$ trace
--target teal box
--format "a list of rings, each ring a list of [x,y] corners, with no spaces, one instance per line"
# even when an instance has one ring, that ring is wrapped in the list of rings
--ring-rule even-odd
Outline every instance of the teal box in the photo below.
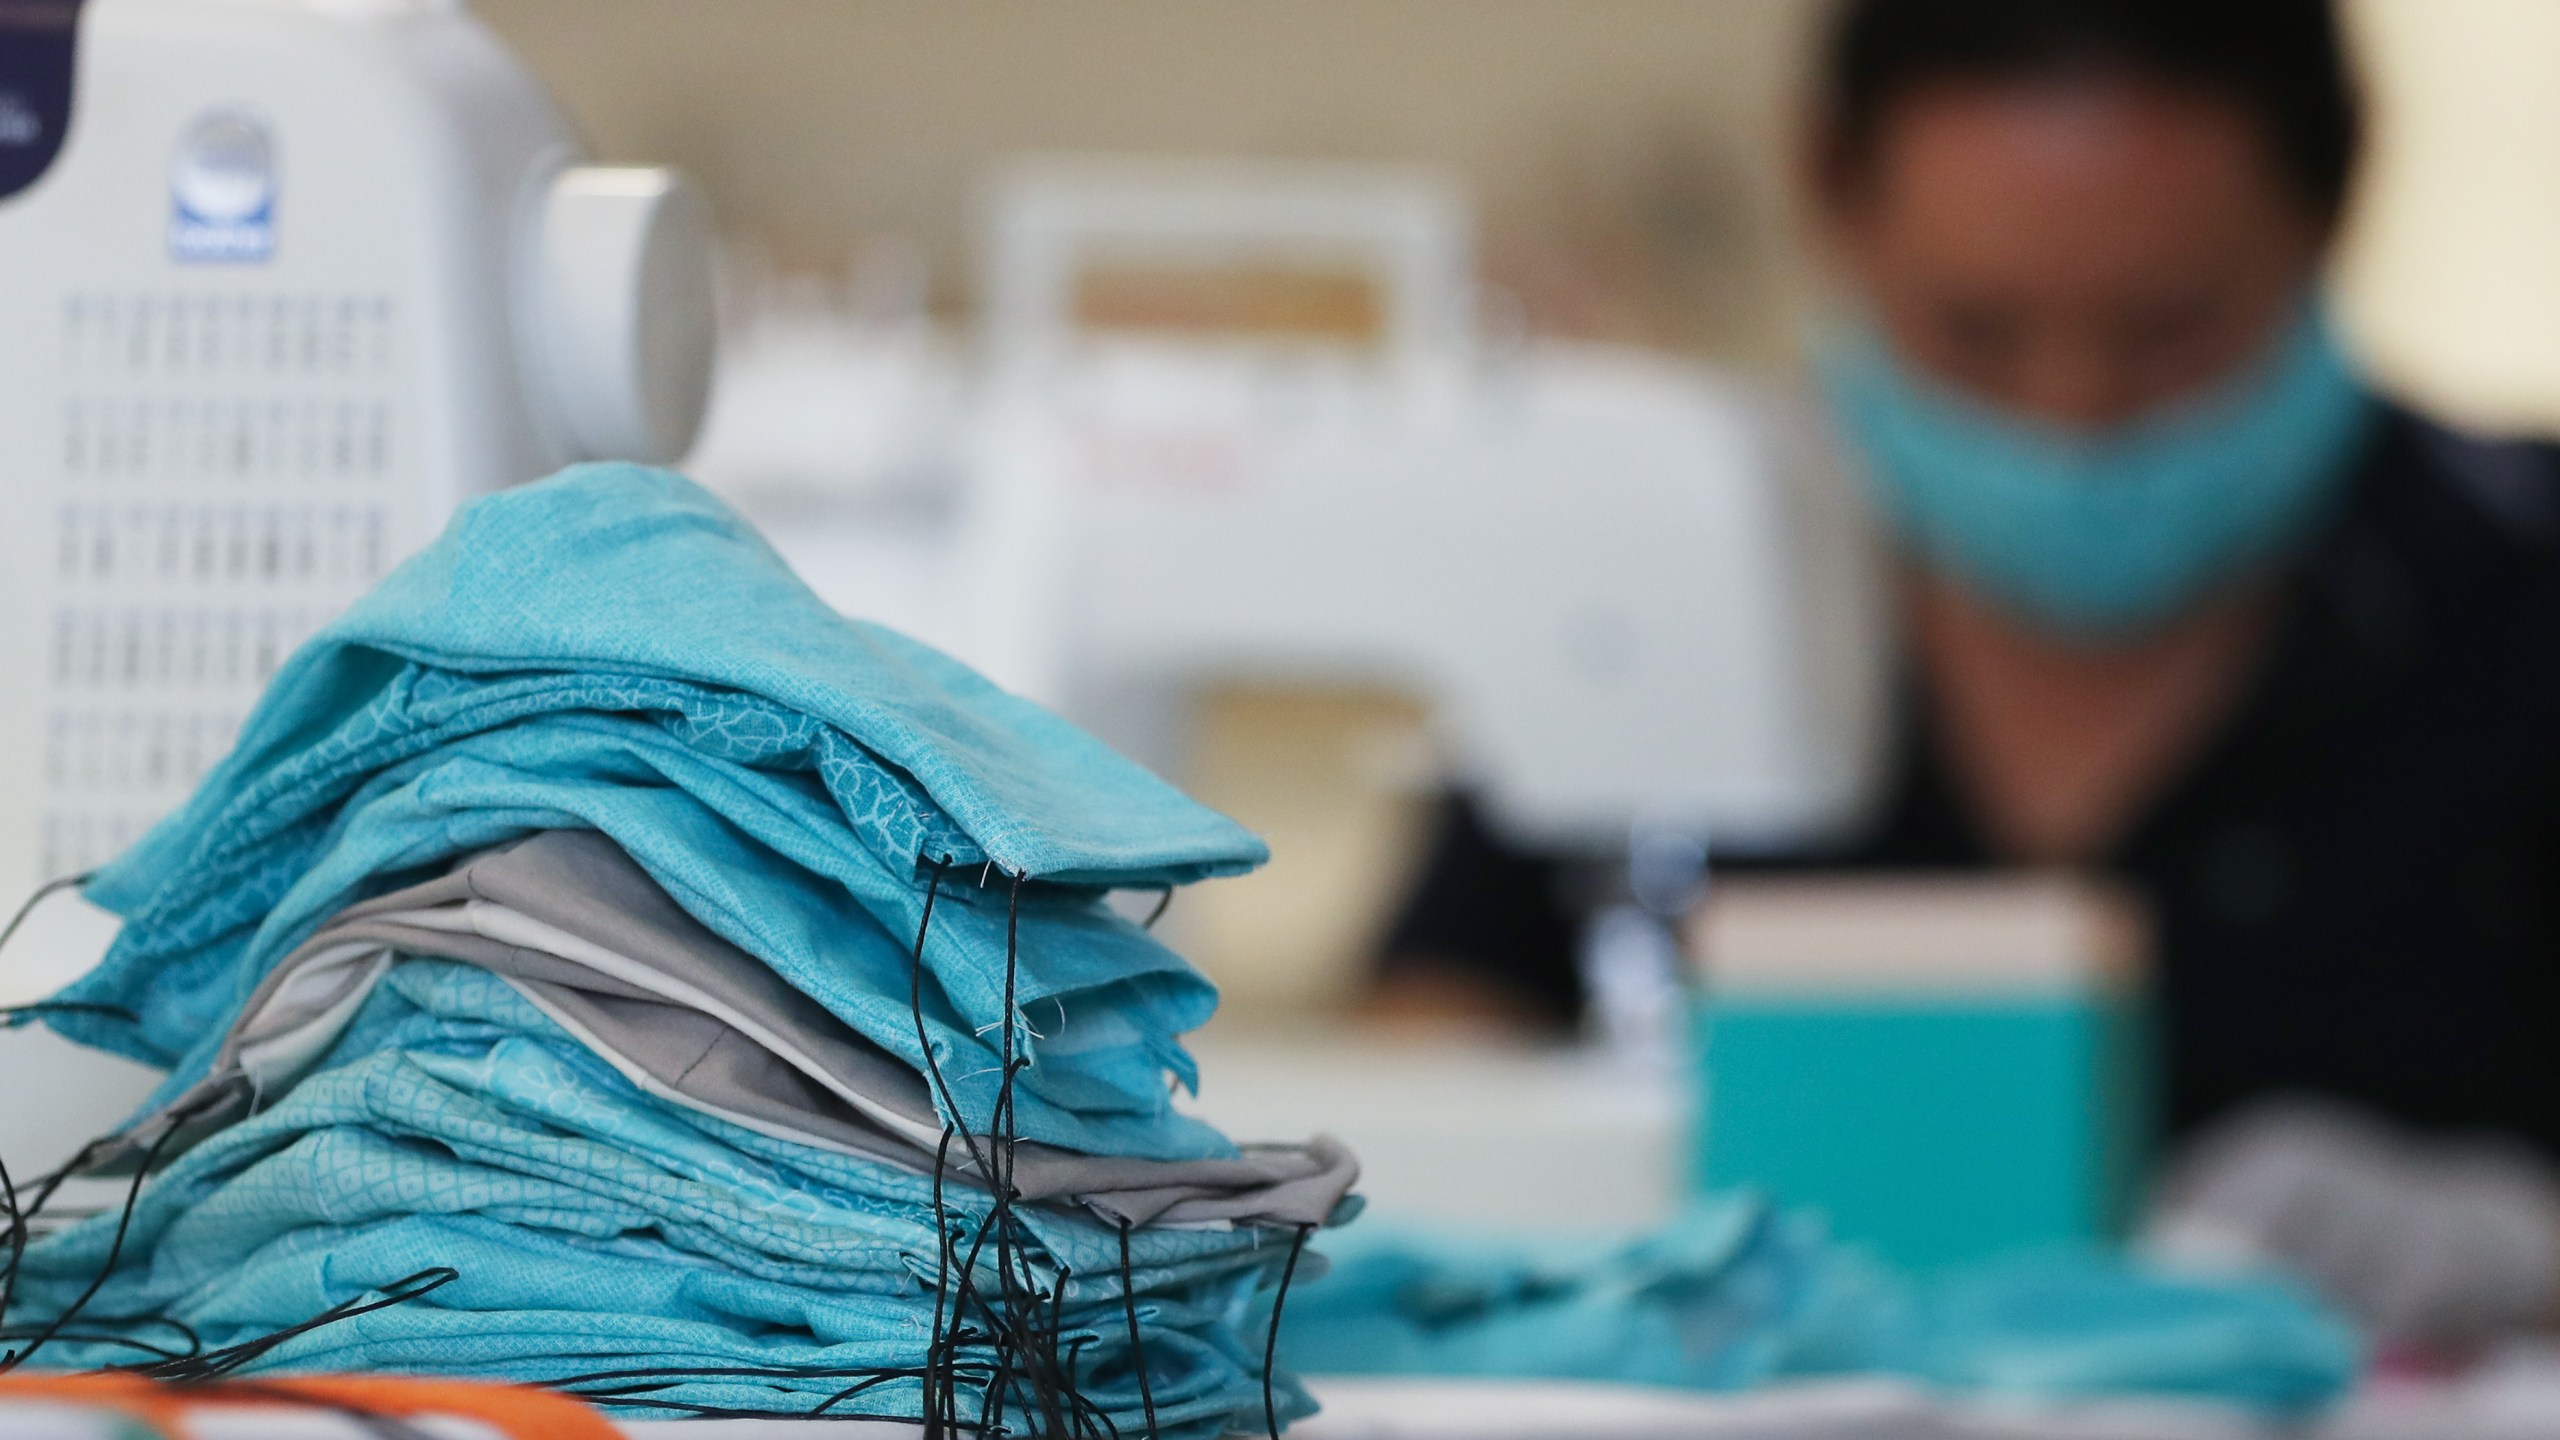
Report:
[[[2000,929],[1956,923],[1954,893],[1914,913],[1910,895],[1853,893],[1829,897],[1832,906],[1885,901],[1897,924],[1853,923],[1841,946],[1805,948],[1803,925],[1773,955],[1750,950],[1766,928],[1725,926],[1721,956],[1710,928],[1707,997],[1701,1007],[1698,1180],[1708,1188],[1755,1187],[1785,1205],[1825,1211],[1835,1234],[1915,1269],[2119,1236],[2136,1196],[2149,1139],[2148,1034],[2141,999],[2107,926],[2010,926],[2050,952],[2021,956],[2002,950]],[[2007,893],[1972,885],[1968,899],[1989,904]],[[1928,934],[1933,918],[1952,932]]]

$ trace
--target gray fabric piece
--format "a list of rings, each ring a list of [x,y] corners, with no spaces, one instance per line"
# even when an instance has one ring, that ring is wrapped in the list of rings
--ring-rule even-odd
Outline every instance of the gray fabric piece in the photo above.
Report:
[[[207,1079],[152,1118],[209,1133],[287,1087],[320,1058],[391,963],[403,955],[451,960],[494,972],[645,1090],[772,1135],[931,1171],[943,1125],[922,1075],[860,1036],[757,959],[697,923],[612,841],[594,831],[548,831],[469,858],[447,875],[345,909],[276,967],[251,998]],[[1312,1226],[1329,1217],[1357,1179],[1357,1161],[1341,1143],[1322,1136],[1304,1145],[1247,1146],[1237,1159],[1168,1162],[1083,1154],[1026,1142],[1014,1148],[1014,1188],[1027,1200],[1070,1200],[1126,1224]],[[962,1179],[974,1178],[967,1145],[953,1143],[946,1165]],[[125,1150],[136,1152],[159,1133],[150,1120],[127,1131]]]

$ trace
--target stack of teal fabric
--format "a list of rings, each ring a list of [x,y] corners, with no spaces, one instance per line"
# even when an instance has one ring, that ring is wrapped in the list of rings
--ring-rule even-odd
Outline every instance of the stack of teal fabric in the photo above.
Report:
[[[46,1015],[66,1035],[171,1070],[145,1114],[83,1159],[91,1171],[151,1172],[134,1205],[48,1234],[24,1251],[4,1343],[43,1366],[385,1370],[539,1381],[662,1413],[937,1414],[972,1426],[1207,1435],[1302,1413],[1304,1395],[1266,1368],[1257,1322],[1311,1227],[1349,1214],[1350,1158],[1329,1143],[1244,1150],[1171,1103],[1197,1076],[1179,1040],[1215,1007],[1209,983],[1106,901],[1111,890],[1162,890],[1260,864],[1262,843],[1062,721],[915,641],[829,611],[734,513],[677,475],[601,465],[483,500],[288,663],[200,793],[85,888],[126,923],[108,956]]]

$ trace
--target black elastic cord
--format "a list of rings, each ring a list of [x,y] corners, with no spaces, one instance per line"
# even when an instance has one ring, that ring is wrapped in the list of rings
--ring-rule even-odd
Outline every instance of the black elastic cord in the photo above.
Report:
[[[0,926],[0,949],[4,949],[39,904],[51,896],[65,890],[83,886],[94,877],[94,872],[84,872],[75,875],[59,877],[39,885],[22,904],[5,926]]]
[[[434,1266],[359,1294],[303,1321],[247,1340],[180,1360],[124,1367],[147,1378],[182,1384],[199,1384],[220,1380],[295,1338],[353,1318],[409,1303],[459,1279],[459,1271],[447,1266]]]
[[[100,1269],[75,1301],[38,1332],[25,1348],[0,1357],[0,1376],[13,1371],[60,1333],[80,1313],[112,1277],[120,1258],[142,1190],[161,1153],[201,1105],[172,1113],[167,1125],[145,1151],[125,1198],[108,1254]],[[33,1209],[24,1217],[13,1217],[9,1284],[12,1291],[23,1252],[25,1221],[32,1218]],[[94,1141],[44,1187],[34,1208],[39,1209],[60,1182],[99,1147]],[[5,1305],[6,1294],[0,1294],[0,1305]],[[5,1311],[0,1309],[0,1320],[5,1320]]]
[[[99,1151],[114,1143],[118,1137],[111,1135],[93,1139],[61,1166],[38,1179],[31,1198],[21,1204],[14,1182],[5,1187],[9,1218],[6,1260],[0,1262],[0,1325],[4,1323],[15,1296],[16,1286],[34,1220],[45,1212],[63,1183],[84,1169]],[[12,1361],[0,1358],[0,1373],[5,1373]],[[5,1169],[0,1169],[0,1182],[7,1179]],[[88,1218],[84,1213],[73,1218]]]
[[[1063,1308],[1072,1273],[1037,1246],[1016,1208],[1019,1086],[1033,1062],[1020,1020],[1021,908],[1027,876],[1008,875],[1000,1080],[984,1132],[969,1126],[935,1051],[922,1005],[930,927],[951,865],[948,857],[934,862],[915,940],[910,1000],[919,1051],[933,1095],[950,1118],[937,1145],[933,1185],[936,1268],[933,1337],[922,1367],[677,1368],[591,1372],[544,1383],[597,1404],[657,1407],[702,1416],[771,1416],[771,1411],[685,1404],[659,1394],[693,1379],[839,1380],[845,1382],[803,1415],[855,1419],[851,1402],[885,1384],[911,1379],[922,1386],[922,1416],[928,1440],[952,1440],[960,1428],[960,1387],[979,1385],[979,1431],[988,1438],[1005,1435],[1008,1414],[1062,1440],[1121,1440],[1116,1419],[1082,1392],[1083,1352],[1093,1335],[1067,1339]],[[141,1156],[102,1267],[75,1301],[0,1359],[0,1374],[25,1363],[48,1342],[117,1346],[148,1358],[108,1369],[177,1384],[213,1384],[326,1326],[417,1299],[459,1278],[451,1267],[434,1267],[329,1308],[303,1322],[211,1351],[183,1323],[168,1317],[120,1317],[73,1326],[117,1272],[145,1186],[194,1111],[171,1112]],[[103,1147],[135,1136],[102,1137],[40,1182],[26,1205],[6,1167],[0,1165],[0,1205],[6,1209],[8,1264],[0,1280],[0,1340],[11,1340],[4,1318],[32,1225],[66,1179],[88,1167]],[[1124,1310],[1149,1440],[1157,1440],[1160,1424],[1137,1311],[1130,1225],[1123,1221],[1119,1236]],[[945,1191],[956,1140],[992,1197],[990,1207],[974,1228],[954,1214]],[[0,1019],[49,1013],[92,1014],[137,1023],[136,1013],[119,1005],[50,1001],[0,1009]],[[47,883],[0,930],[0,946],[13,938],[40,900],[88,881],[86,874]],[[124,1326],[168,1325],[185,1349],[149,1343]],[[1153,927],[1170,905],[1169,886],[1144,923]],[[1281,1278],[1283,1298],[1298,1257],[1295,1245]],[[1266,1420],[1277,1414],[1266,1372]],[[993,1291],[980,1283],[992,1271]]]
[[[22,1211],[16,1186],[5,1165],[0,1163],[0,1206],[5,1206],[5,1261],[0,1261],[0,1328],[4,1328],[29,1236],[29,1225],[61,1182],[58,1176],[41,1183],[33,1204]],[[36,886],[0,930],[0,952],[4,950],[39,905],[50,896],[86,885],[95,872],[83,872],[50,880]],[[98,1013],[138,1024],[138,1017],[126,1007],[78,1002],[44,1001],[0,1008],[0,1023],[12,1022],[24,1016],[57,1013]],[[0,1353],[0,1374],[5,1374],[23,1360],[21,1352]],[[98,1149],[98,1142],[92,1142],[64,1169],[66,1174]]]
[[[806,1418],[815,1419],[825,1417],[839,1405],[876,1386],[910,1372],[887,1372],[858,1380],[853,1384],[835,1392],[808,1414]]]
[[[950,1332],[936,1343],[927,1392],[939,1392],[944,1403],[937,1414],[929,1407],[925,1428],[935,1436],[958,1429],[955,1367],[963,1337],[982,1338],[992,1346],[992,1376],[982,1398],[981,1431],[997,1429],[1012,1391],[1021,1387],[1026,1410],[1039,1414],[1057,1434],[1066,1434],[1068,1412],[1061,1410],[1055,1335],[1044,1335],[1029,1302],[1035,1295],[1014,1214],[1013,1155],[1016,1141],[1014,1087],[1030,1060],[1019,1055],[1014,1011],[1018,973],[1018,924],[1022,877],[1010,876],[1006,985],[1003,1011],[1002,1075],[983,1150],[935,1057],[922,1012],[924,960],[932,917],[950,862],[946,856],[934,863],[912,957],[911,1012],[929,1083],[992,1197],[990,1208],[954,1273],[947,1263],[948,1231],[938,1214],[936,1242],[947,1250],[937,1262],[948,1295]],[[978,1261],[991,1244],[997,1287],[993,1299],[978,1292]],[[973,1297],[988,1327],[983,1336],[974,1336],[966,1321]],[[947,1147],[937,1169],[947,1163]]]
[[[128,1007],[99,1003],[50,1000],[0,1007],[0,1025],[24,1016],[54,1014],[95,1014],[123,1020],[129,1023],[139,1023],[139,1016]]]
[[[982,1178],[990,1178],[989,1162],[966,1125],[956,1099],[936,1059],[925,1024],[922,1007],[922,987],[925,970],[924,954],[937,900],[951,862],[948,856],[935,860],[912,954],[911,987],[911,1010],[920,1049],[933,1092],[959,1132],[959,1137]]]
[[[5,1192],[8,1217],[6,1260],[0,1262],[0,1326],[5,1326],[6,1316],[14,1300],[18,1280],[33,1221],[42,1214],[59,1187],[113,1137],[101,1137],[88,1143],[62,1166],[39,1180],[31,1198],[22,1205],[15,1185],[4,1166],[0,1166],[0,1192]],[[15,1356],[0,1357],[0,1374],[14,1364]]]
[[[1273,1380],[1276,1372],[1276,1353],[1283,1309],[1301,1253],[1314,1227],[1303,1224],[1296,1229],[1276,1294],[1266,1342],[1262,1380],[1263,1397],[1269,1440],[1279,1440],[1280,1427],[1277,1422]]]
[[[1038,1297],[1030,1282],[1017,1228],[1012,1222],[1011,1208],[1018,1195],[1014,1182],[1017,1135],[1016,1090],[1020,1074],[1032,1062],[1020,1053],[1021,1038],[1018,1017],[1019,953],[1019,909],[1024,877],[1009,874],[1006,925],[1006,962],[1000,1011],[1002,1072],[997,1101],[997,1121],[990,1141],[1002,1170],[994,1179],[1000,1214],[995,1261],[1004,1311],[1002,1321],[1021,1360],[1020,1376],[1053,1437],[1068,1434],[1048,1368],[1043,1366],[1036,1335],[1025,1322]]]
[[[1123,1218],[1118,1226],[1118,1235],[1124,1308],[1132,1354],[1132,1364],[1137,1376],[1146,1425],[1146,1440],[1158,1440],[1159,1430],[1135,1300],[1129,1221]]]
[[[976,1261],[992,1230],[1000,1230],[1007,1214],[1002,1190],[995,1190],[989,1218],[980,1225],[955,1276],[947,1264],[958,1236],[945,1236],[939,1214],[939,1197],[947,1144],[937,1165],[937,1243],[945,1252],[939,1263],[950,1302],[950,1333],[937,1337],[928,1353],[927,1394],[940,1391],[943,1403],[940,1413],[927,1415],[926,1428],[930,1440],[958,1431],[957,1381],[959,1346],[972,1336],[965,1323],[968,1302],[975,1292]],[[934,861],[912,955],[911,1012],[926,1073],[933,1093],[951,1122],[945,1136],[957,1134],[982,1180],[992,1185],[996,1166],[989,1153],[981,1150],[935,1057],[921,1005],[927,943],[934,911],[951,862],[946,855]],[[992,1405],[1010,1370],[999,1346],[984,1401]],[[982,1299],[980,1305],[995,1333],[986,1338],[1002,1341],[1003,1322]],[[1000,1097],[997,1120],[1003,1117]],[[944,1297],[937,1295],[938,1313]]]
[[[950,1262],[952,1255],[945,1191],[946,1175],[953,1128],[946,1122],[937,1146],[932,1181],[932,1203],[936,1251],[935,1305],[924,1376],[922,1401],[924,1440],[942,1440],[938,1420],[937,1368],[948,1340],[945,1328],[945,1305],[950,1295]]]
[[[26,1225],[20,1211],[17,1189],[4,1160],[0,1162],[0,1205],[5,1205],[6,1217],[5,1240],[0,1240],[8,1252],[5,1261],[0,1261],[0,1330],[5,1330],[6,1311],[14,1295],[15,1283],[27,1241]]]

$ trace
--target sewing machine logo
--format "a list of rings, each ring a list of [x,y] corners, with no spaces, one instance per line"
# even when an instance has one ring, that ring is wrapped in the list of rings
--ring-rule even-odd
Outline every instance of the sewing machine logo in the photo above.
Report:
[[[240,111],[224,109],[202,114],[180,139],[171,179],[172,205],[169,238],[171,257],[179,262],[262,263],[274,252],[276,188],[271,137],[262,122]]]

